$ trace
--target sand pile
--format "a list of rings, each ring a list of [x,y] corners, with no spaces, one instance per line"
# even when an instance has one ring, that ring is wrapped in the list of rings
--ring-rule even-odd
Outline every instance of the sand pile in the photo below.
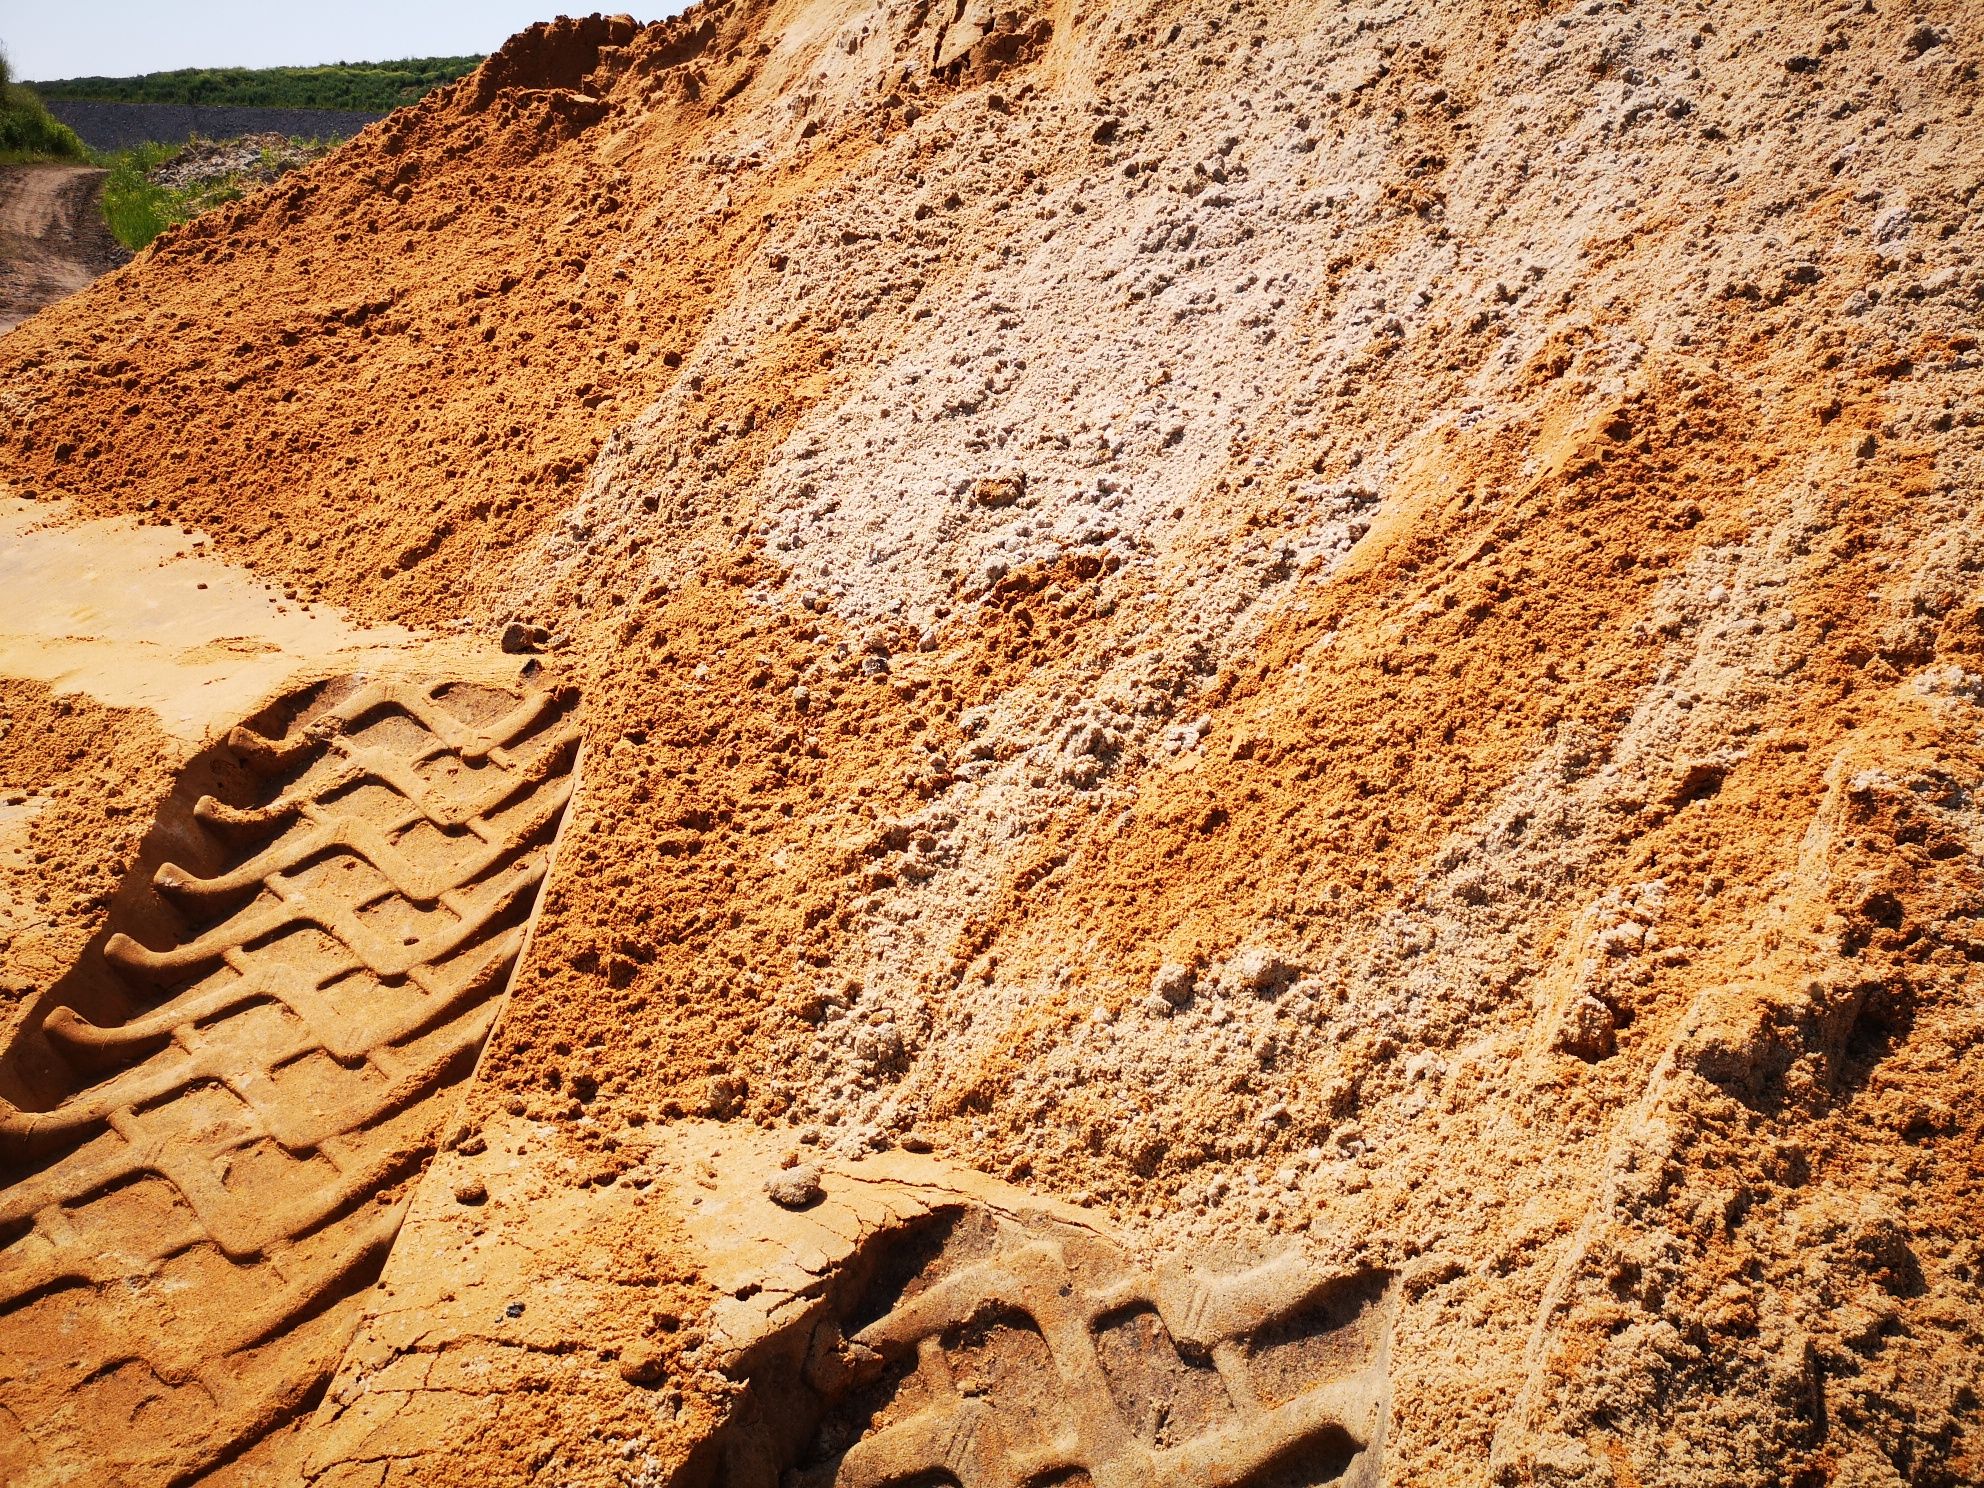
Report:
[[[584,727],[577,790],[501,1023],[375,1192],[387,1237],[346,1268],[307,1366],[275,1323],[248,1339],[204,1302],[268,1259],[201,1240],[96,1276],[51,1269],[48,1207],[11,1212],[0,1334],[90,1337],[0,1374],[21,1477],[338,1483],[1286,1482],[1919,1485],[1976,1481],[1980,1379],[1984,628],[1984,261],[1978,28],[1960,5],[1356,5],[869,6],[832,2],[554,24],[268,191],[175,231],[134,264],[0,341],[0,470],[17,495],[197,530],[287,596],[511,651],[504,697],[554,696]],[[128,826],[197,768],[136,711],[56,695],[8,682],[4,768],[50,897],[25,966],[82,956],[151,859]],[[445,709],[406,757],[474,776],[498,702]],[[237,1357],[270,1380],[216,1449],[191,1402]],[[163,1363],[120,1337],[108,1297],[185,1277],[144,1327],[182,1340]],[[230,745],[244,762],[328,744],[303,699]],[[9,1025],[38,1050],[47,978],[16,975]],[[78,1158],[9,1153],[13,1196]]]

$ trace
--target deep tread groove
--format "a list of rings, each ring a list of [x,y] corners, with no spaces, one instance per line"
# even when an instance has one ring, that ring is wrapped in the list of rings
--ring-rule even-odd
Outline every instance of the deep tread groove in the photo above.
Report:
[[[1208,1488],[1304,1488],[1375,1484],[1381,1471],[1394,1288],[1385,1272],[1321,1277],[1294,1251],[1242,1270],[1140,1272],[1124,1252],[1092,1230],[965,1207],[941,1211],[881,1239],[847,1268],[805,1348],[801,1379],[783,1378],[772,1354],[751,1376],[756,1405],[730,1424],[726,1441],[682,1479],[735,1485],[759,1478],[754,1462],[768,1448],[782,1455],[786,1488],[1030,1488],[1192,1483]]]
[[[236,729],[197,763],[161,814],[150,871],[114,904],[110,924],[74,972],[43,996],[2,1064],[11,1101],[0,1101],[0,1384],[0,1411],[19,1416],[58,1458],[99,1462],[104,1480],[133,1485],[185,1484],[247,1453],[318,1399],[355,1324],[358,1298],[380,1275],[406,1209],[408,1185],[433,1155],[449,1092],[469,1074],[499,1012],[574,784],[579,738],[569,689],[503,692],[477,685],[346,681],[300,691]]]

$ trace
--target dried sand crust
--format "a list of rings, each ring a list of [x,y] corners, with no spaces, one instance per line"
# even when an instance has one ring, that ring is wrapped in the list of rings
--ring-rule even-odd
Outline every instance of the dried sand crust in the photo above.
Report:
[[[378,1284],[347,1292],[329,1383],[301,1387],[208,1480],[334,1483],[1206,1482],[1958,1485],[1980,1477],[1980,953],[1984,600],[1980,38],[1961,6],[1256,6],[699,8],[668,24],[561,22],[280,187],[199,223],[0,341],[1,472],[18,495],[199,529],[227,559],[366,622],[541,643],[582,704],[586,765],[502,1020],[413,1165]],[[48,910],[7,937],[11,1029],[110,920],[141,824],[185,763],[147,712],[37,675],[6,683],[0,868]],[[81,1431],[14,1366],[0,1392],[27,1481],[184,1479],[133,1452],[168,1391],[146,1385]],[[1258,1311],[1222,1329],[1164,1290],[1181,1265]],[[83,1372],[119,1361],[118,1314],[86,1286],[61,1303],[105,1335]],[[125,1288],[227,1258],[197,1243],[128,1269]],[[185,1302],[188,1351],[219,1359],[232,1321]],[[1276,1327],[1312,1348],[1264,1384]],[[1308,1400],[1300,1429],[1224,1431]]]

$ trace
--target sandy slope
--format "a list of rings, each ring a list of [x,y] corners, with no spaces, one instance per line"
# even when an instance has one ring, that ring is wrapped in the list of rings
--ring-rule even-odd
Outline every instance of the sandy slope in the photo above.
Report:
[[[1961,7],[1547,5],[891,7],[836,3],[705,6],[660,27],[597,20],[540,31],[303,176],[193,226],[0,346],[16,490],[195,525],[238,561],[365,617],[480,633],[533,623],[586,711],[584,779],[507,1013],[330,1386],[241,1468],[332,1482],[757,1481],[876,1459],[922,1418],[897,1399],[851,1419],[858,1337],[905,1348],[920,1288],[1061,1233],[1021,1216],[963,1260],[934,1240],[876,1320],[859,1297],[920,1204],[1013,1215],[1029,1187],[1109,1237],[1067,1284],[1158,1295],[1133,1397],[1167,1403],[1053,1467],[1140,1477],[1212,1367],[1244,1415],[1282,1323],[1335,1349],[1341,1409],[1284,1468],[1405,1483],[1960,1484],[1978,1476],[1981,748],[1979,38]],[[966,1307],[933,1334],[954,1478],[1031,1480],[965,1422],[1052,1421],[1014,1380],[1043,1368],[1017,1324],[979,1338]],[[116,720],[16,689],[8,784],[52,794],[112,768]],[[86,939],[92,903],[130,858],[42,845]],[[819,1168],[837,1242],[765,1205],[762,1179]],[[894,1219],[860,1174],[905,1144],[935,1164]],[[1259,1311],[1192,1334],[1259,1266]],[[1148,1279],[1205,1261],[1197,1303]],[[1209,1482],[1266,1481],[1230,1455]]]

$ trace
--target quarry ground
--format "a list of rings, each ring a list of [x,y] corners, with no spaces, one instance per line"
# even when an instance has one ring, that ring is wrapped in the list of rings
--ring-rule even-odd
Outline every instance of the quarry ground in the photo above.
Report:
[[[0,339],[1,561],[38,600],[0,620],[0,1477],[34,1483],[856,1483],[1968,1484],[1981,1476],[1984,914],[1983,143],[1976,20],[1956,3],[923,6],[816,0],[545,26],[317,165],[203,219]]]

